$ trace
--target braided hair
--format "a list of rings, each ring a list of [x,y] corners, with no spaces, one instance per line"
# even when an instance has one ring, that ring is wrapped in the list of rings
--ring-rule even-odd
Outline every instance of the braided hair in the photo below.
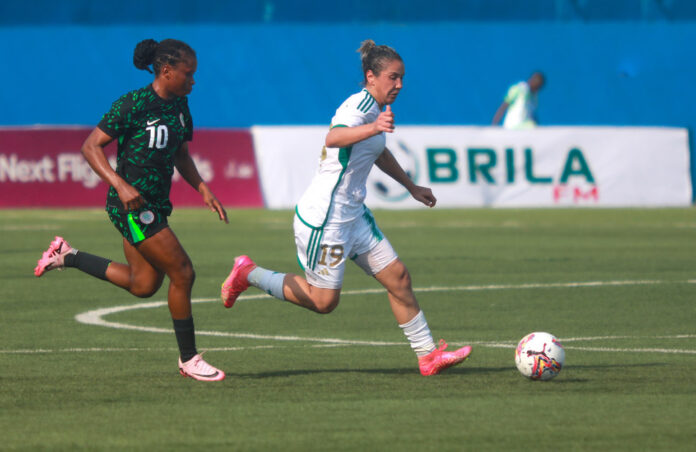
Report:
[[[196,57],[195,51],[187,44],[182,41],[171,39],[166,39],[158,43],[158,42],[152,39],[145,39],[136,45],[133,56],[133,62],[136,68],[153,73],[149,66],[152,65],[155,75],[159,74],[162,67],[167,64],[174,66],[183,60]]]
[[[391,47],[384,45],[376,45],[374,41],[369,39],[363,41],[357,51],[360,55],[361,59],[363,72],[365,76],[364,82],[367,82],[366,74],[370,69],[377,77],[385,67],[389,61],[397,60],[403,62],[401,56]]]

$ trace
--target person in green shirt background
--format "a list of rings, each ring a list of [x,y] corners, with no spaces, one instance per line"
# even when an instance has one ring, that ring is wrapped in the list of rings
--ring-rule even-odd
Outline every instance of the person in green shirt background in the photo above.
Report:
[[[508,90],[504,100],[497,110],[492,121],[492,125],[498,125],[504,115],[503,127],[507,129],[525,129],[537,127],[536,111],[538,104],[538,93],[543,87],[545,83],[545,77],[543,73],[537,71],[532,74],[527,81],[521,81],[511,86]]]

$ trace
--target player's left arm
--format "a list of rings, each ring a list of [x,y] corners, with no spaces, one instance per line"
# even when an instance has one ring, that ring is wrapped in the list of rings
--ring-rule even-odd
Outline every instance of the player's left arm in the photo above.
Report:
[[[184,142],[179,148],[176,153],[174,162],[177,169],[183,178],[202,195],[204,201],[211,211],[216,212],[219,216],[220,220],[225,221],[225,223],[229,223],[226,211],[222,205],[209,188],[200,175],[195,164],[188,151],[188,142]]]
[[[413,198],[429,207],[434,207],[437,201],[430,188],[416,185],[409,177],[398,162],[386,146],[384,150],[375,162],[379,169],[405,187],[409,192]]]

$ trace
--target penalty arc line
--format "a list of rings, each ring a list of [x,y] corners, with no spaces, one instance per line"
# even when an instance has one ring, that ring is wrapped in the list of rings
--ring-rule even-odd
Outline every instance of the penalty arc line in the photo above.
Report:
[[[571,288],[642,285],[650,285],[672,283],[695,284],[696,280],[677,281],[645,280],[618,280],[614,281],[599,281],[552,283],[503,284],[487,285],[453,286],[436,286],[421,288],[414,288],[414,292],[476,291],[559,288]],[[166,301],[159,301],[130,305],[125,305],[88,311],[75,316],[76,321],[80,323],[111,328],[131,330],[146,332],[171,334],[171,329],[165,328],[142,326],[108,321],[103,318],[108,315],[131,310],[156,308],[168,305]],[[405,345],[401,342],[371,341],[328,338],[270,335],[231,332],[211,331],[197,331],[197,335],[251,339],[302,342],[309,342],[336,346],[349,345],[380,346],[390,346]],[[617,349],[596,347],[592,348],[582,347],[565,347],[571,349],[591,351],[650,351],[664,353],[696,353],[696,351],[679,349]],[[343,296],[385,293],[383,288],[376,289],[350,290],[342,292]],[[472,344],[487,347],[514,347],[514,344],[480,341]],[[271,297],[265,294],[240,297],[239,301],[246,301]],[[611,339],[620,337],[605,336],[593,338],[569,338],[569,341]],[[219,298],[199,298],[191,301],[195,303],[201,303],[219,301]],[[692,335],[664,336],[664,338],[682,338],[693,337]]]

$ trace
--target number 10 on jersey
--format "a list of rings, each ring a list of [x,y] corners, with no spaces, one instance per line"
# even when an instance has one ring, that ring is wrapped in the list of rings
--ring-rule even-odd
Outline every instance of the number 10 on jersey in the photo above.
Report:
[[[154,125],[146,127],[146,129],[150,134],[149,144],[148,147],[151,148],[156,147],[157,149],[161,149],[166,148],[168,140],[168,129],[166,125]]]

